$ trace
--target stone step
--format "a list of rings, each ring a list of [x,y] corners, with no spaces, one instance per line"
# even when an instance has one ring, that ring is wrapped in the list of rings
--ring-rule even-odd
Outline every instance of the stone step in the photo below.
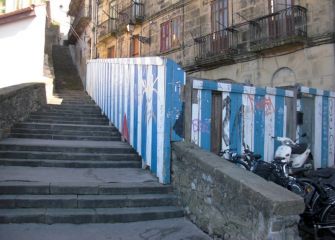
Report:
[[[47,152],[35,151],[37,152],[29,151],[0,151],[0,158],[9,159],[38,159],[67,160],[92,160],[99,161],[97,160],[108,161],[135,161],[140,159],[137,154],[129,153],[122,154],[122,153],[113,154],[99,153],[83,153],[61,152]]]
[[[75,114],[100,114],[101,116],[101,109],[94,107],[95,106],[89,107],[81,107],[76,108],[72,106],[68,105],[69,106],[65,105],[60,106],[57,105],[53,106],[46,106],[39,111],[48,112],[67,113],[72,112]]]
[[[15,129],[16,128],[23,128],[34,129],[55,130],[59,130],[63,131],[63,130],[84,131],[118,131],[114,126],[98,125],[77,124],[72,124],[52,123],[44,123],[26,122],[23,122],[16,124],[12,127]]]
[[[40,119],[36,120],[28,118],[27,120],[28,122],[37,123],[56,123],[73,124],[77,124],[75,123],[82,125],[107,125],[110,123],[106,120],[79,120],[81,121],[70,120],[48,119]]]
[[[53,141],[47,140],[44,144],[39,141],[31,140],[31,142],[22,142],[22,141],[15,143],[15,139],[8,139],[7,141],[3,141],[0,145],[0,151],[7,151],[18,152],[22,151],[27,152],[42,152],[46,153],[50,152],[57,153],[66,152],[64,153],[78,154],[76,153],[87,154],[122,154],[135,153],[134,149],[126,143],[118,142],[104,142],[99,148],[99,142],[95,143],[97,145],[93,145],[92,141],[83,142],[75,142],[69,143],[72,141]]]
[[[15,181],[11,182],[0,182],[0,194],[26,194],[43,195],[56,194],[63,195],[73,194],[88,195],[113,195],[136,194],[166,194],[172,192],[172,188],[171,185],[163,185],[156,182],[144,182],[138,183],[134,182],[124,183],[108,183],[76,182],[45,183],[41,182],[22,182]]]
[[[76,112],[72,111],[67,111],[49,110],[38,110],[40,111],[31,114],[30,116],[42,115],[53,116],[67,116],[69,115],[77,117],[100,117],[107,118],[106,116],[101,114],[101,112],[91,113],[83,113],[79,111]]]
[[[100,118],[108,120],[108,118],[100,113],[91,113],[83,114],[79,112],[70,112],[72,111],[64,112],[55,112],[49,111],[41,112],[43,111],[40,111],[30,114],[31,118],[32,117],[38,118],[45,117],[45,116],[49,118],[61,118],[65,117],[67,118],[71,117],[78,118]]]
[[[42,134],[55,135],[74,136],[86,136],[105,137],[118,137],[121,135],[116,130],[112,131],[89,131],[91,130],[86,131],[82,130],[82,131],[62,130],[39,129],[19,128],[12,128],[10,133],[17,134]]]
[[[0,158],[0,166],[18,166],[41,167],[48,167],[71,168],[140,168],[142,164],[139,160],[129,161],[99,161],[93,160],[95,161],[87,160],[60,160],[38,159],[4,159]]]
[[[96,117],[86,116],[67,115],[59,116],[52,115],[46,114],[33,114],[29,116],[29,119],[34,120],[44,120],[48,119],[53,120],[58,120],[77,121],[77,122],[84,121],[95,121],[99,122],[100,121],[107,122],[109,121],[106,117],[101,115]]]
[[[96,109],[100,110],[99,106],[98,106],[95,104],[68,104],[64,105],[52,104],[48,104],[48,105],[44,107],[46,108],[63,109],[84,109],[82,110],[89,109]]]
[[[8,136],[10,137],[17,138],[26,138],[45,139],[65,140],[85,140],[104,141],[120,141],[120,136],[104,136],[100,137],[96,136],[74,135],[64,135],[44,134],[37,134],[19,133],[12,133]]]
[[[70,223],[74,224],[89,223],[117,223],[164,219],[169,218],[183,217],[183,212],[181,208],[170,206],[160,206],[162,207],[126,208],[105,208],[83,209],[66,209],[52,208],[42,209],[38,208],[16,209],[0,209],[0,223],[44,223],[48,224],[61,223]]]
[[[64,107],[65,108],[57,107],[45,107],[39,110],[39,112],[47,113],[66,114],[84,115],[88,114],[95,115],[101,115],[101,110],[96,108],[81,108],[77,109],[73,108],[72,109]]]
[[[66,195],[0,195],[0,209],[23,208],[94,208],[110,208],[141,207],[172,206],[177,204],[177,197],[172,194],[146,194],[124,195],[71,195]]]

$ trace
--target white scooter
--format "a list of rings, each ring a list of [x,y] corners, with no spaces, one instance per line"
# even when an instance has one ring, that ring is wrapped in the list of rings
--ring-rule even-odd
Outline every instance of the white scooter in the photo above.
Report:
[[[305,143],[298,143],[289,138],[285,137],[272,137],[283,144],[277,148],[275,152],[275,160],[284,163],[288,164],[290,168],[288,173],[294,175],[301,172],[313,169],[313,157],[311,153],[310,146]],[[300,137],[305,137],[306,135],[305,133]]]

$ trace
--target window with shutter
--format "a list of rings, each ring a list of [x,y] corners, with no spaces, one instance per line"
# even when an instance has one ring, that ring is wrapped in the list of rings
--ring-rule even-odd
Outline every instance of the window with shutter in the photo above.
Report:
[[[175,48],[180,47],[182,37],[182,33],[181,28],[182,24],[181,17],[177,17],[165,22],[161,24],[161,40],[160,51],[163,52],[168,51]]]

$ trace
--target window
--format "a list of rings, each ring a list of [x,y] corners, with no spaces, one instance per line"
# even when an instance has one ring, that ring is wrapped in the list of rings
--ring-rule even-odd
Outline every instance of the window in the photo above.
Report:
[[[107,49],[107,58],[115,58],[115,46],[113,46],[108,48]]]
[[[117,11],[116,1],[114,0],[110,2],[109,9],[109,14],[110,18],[114,20],[117,19],[118,12]]]
[[[181,27],[181,17],[178,17],[171,20],[165,22],[161,24],[161,44],[160,51],[163,52],[180,47],[182,34]]]
[[[294,5],[294,0],[269,0],[269,13],[273,13],[290,7],[290,6]]]
[[[294,4],[294,0],[269,0],[269,13],[275,13],[282,10],[286,9],[284,13],[282,14],[274,14],[272,18],[269,19],[268,27],[269,29],[269,37],[273,39],[275,39],[281,37],[293,35],[295,34],[295,18],[293,13],[291,9],[288,9],[289,8]]]
[[[131,40],[131,46],[130,51],[131,49],[131,55],[132,57],[136,57],[140,56],[139,51],[139,45],[140,47],[138,36],[134,36]]]
[[[213,2],[211,6],[211,18],[212,32],[214,32],[222,30],[227,27],[228,27],[228,0],[217,0]]]

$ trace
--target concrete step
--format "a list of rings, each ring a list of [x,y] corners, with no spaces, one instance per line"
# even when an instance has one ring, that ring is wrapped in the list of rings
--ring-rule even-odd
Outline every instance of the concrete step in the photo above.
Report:
[[[93,160],[95,161],[87,160],[67,160],[33,159],[4,159],[0,158],[0,166],[18,166],[41,167],[48,167],[71,168],[141,168],[141,163],[139,160],[129,161],[124,160],[120,161],[99,161]]]
[[[83,117],[96,118],[102,118],[107,119],[107,117],[99,112],[100,113],[85,113],[69,111],[61,111],[45,110],[41,110],[30,114],[30,116],[34,116],[38,117],[42,116],[57,117],[67,116],[76,117],[80,117],[85,118]]]
[[[48,106],[39,110],[39,112],[48,113],[65,114],[85,115],[87,114],[97,115],[101,115],[101,110],[96,108],[84,108],[78,109],[70,108],[66,108],[66,105],[64,108],[60,107],[48,107]]]
[[[68,104],[62,105],[64,104],[59,105],[55,104],[49,104],[44,108],[48,108],[63,109],[80,109],[84,109],[82,110],[89,109],[96,109],[100,110],[99,106],[98,106],[95,104]]]
[[[116,129],[109,131],[96,131],[84,130],[80,131],[66,130],[61,130],[41,129],[20,128],[12,128],[11,131],[12,134],[41,134],[54,135],[75,136],[85,136],[106,137],[119,137],[120,135],[116,130]]]
[[[24,194],[47,195],[51,194],[66,195],[70,194],[91,195],[113,195],[136,194],[166,194],[172,192],[172,188],[171,185],[163,185],[156,182],[142,182],[138,183],[134,182],[124,183],[103,183],[81,182],[58,182],[53,183],[35,182],[30,182],[14,181],[12,182],[0,182],[0,194]]]
[[[113,223],[130,222],[171,218],[175,218],[183,216],[183,212],[181,208],[170,206],[163,206],[161,207],[129,208],[106,208],[84,209],[66,209],[52,208],[42,209],[38,208],[16,209],[0,209],[0,223],[45,223],[49,224],[60,223],[70,223],[74,224],[87,223]]]
[[[29,140],[23,141],[25,140],[17,141],[21,139],[9,139],[0,143],[0,151],[33,152],[42,152],[46,153],[50,152],[55,153],[62,153],[60,152],[75,154],[79,153],[82,154],[126,154],[130,153],[134,154],[135,150],[130,146],[126,143],[120,142],[101,142],[87,141],[83,142],[79,141],[59,141],[45,140],[43,143],[43,140],[38,140],[32,139],[29,143]]]
[[[140,168],[78,168],[44,167],[16,166],[0,166],[0,182],[25,182],[29,183],[36,182],[44,182],[52,184],[55,183],[64,183],[66,186],[69,183],[77,185],[82,183],[89,184],[83,186],[85,187],[94,184],[93,187],[97,184],[120,183],[137,183],[157,181],[157,178],[152,175],[149,171],[146,171]]]
[[[40,110],[55,111],[62,111],[67,112],[71,111],[75,113],[79,113],[83,114],[88,113],[101,113],[101,109],[96,106],[92,105],[87,105],[89,106],[81,107],[84,105],[69,105],[71,104],[63,105],[50,105],[46,106],[42,109]],[[77,106],[79,107],[76,107]]]
[[[159,220],[136,222],[127,223],[101,224],[54,224],[50,225],[46,224],[0,224],[0,232],[1,236],[6,236],[5,240],[78,240],[144,240],[156,240],[160,239],[169,240],[213,240],[199,229],[192,223],[183,217],[181,218],[174,218]]]
[[[104,141],[120,141],[120,136],[104,136],[100,137],[96,136],[74,135],[63,135],[43,134],[36,134],[16,133],[12,133],[8,136],[10,137],[17,138],[28,138],[43,139],[47,139],[66,140],[85,140]]]
[[[52,123],[41,123],[31,122],[25,121],[27,122],[22,122],[14,125],[13,128],[23,128],[34,129],[55,130],[59,130],[84,131],[103,131],[107,132],[112,131],[118,131],[114,126],[98,125],[77,124],[72,124]]]
[[[36,120],[28,118],[27,120],[28,122],[37,123],[56,123],[73,124],[77,124],[75,123],[82,125],[108,125],[109,123],[108,121],[104,120],[86,120],[74,121],[68,120],[48,119],[40,119]]]
[[[139,207],[173,206],[177,204],[177,197],[172,194],[146,194],[124,195],[71,195],[66,195],[0,195],[0,209],[23,208],[114,208]]]
[[[83,153],[61,152],[57,152],[27,151],[0,151],[0,159],[38,159],[67,160],[92,160],[99,161],[97,160],[108,161],[135,161],[140,159],[138,155],[133,153],[117,153],[113,154],[99,153]]]
[[[47,114],[38,114],[40,115],[34,114],[30,115],[29,118],[30,119],[35,121],[36,120],[43,120],[47,119],[54,120],[60,120],[75,121],[79,122],[84,121],[94,121],[101,122],[99,121],[107,122],[109,121],[106,117],[101,115],[99,116],[94,117],[92,116],[84,116],[68,115],[64,115],[60,116],[50,115],[46,113]]]

